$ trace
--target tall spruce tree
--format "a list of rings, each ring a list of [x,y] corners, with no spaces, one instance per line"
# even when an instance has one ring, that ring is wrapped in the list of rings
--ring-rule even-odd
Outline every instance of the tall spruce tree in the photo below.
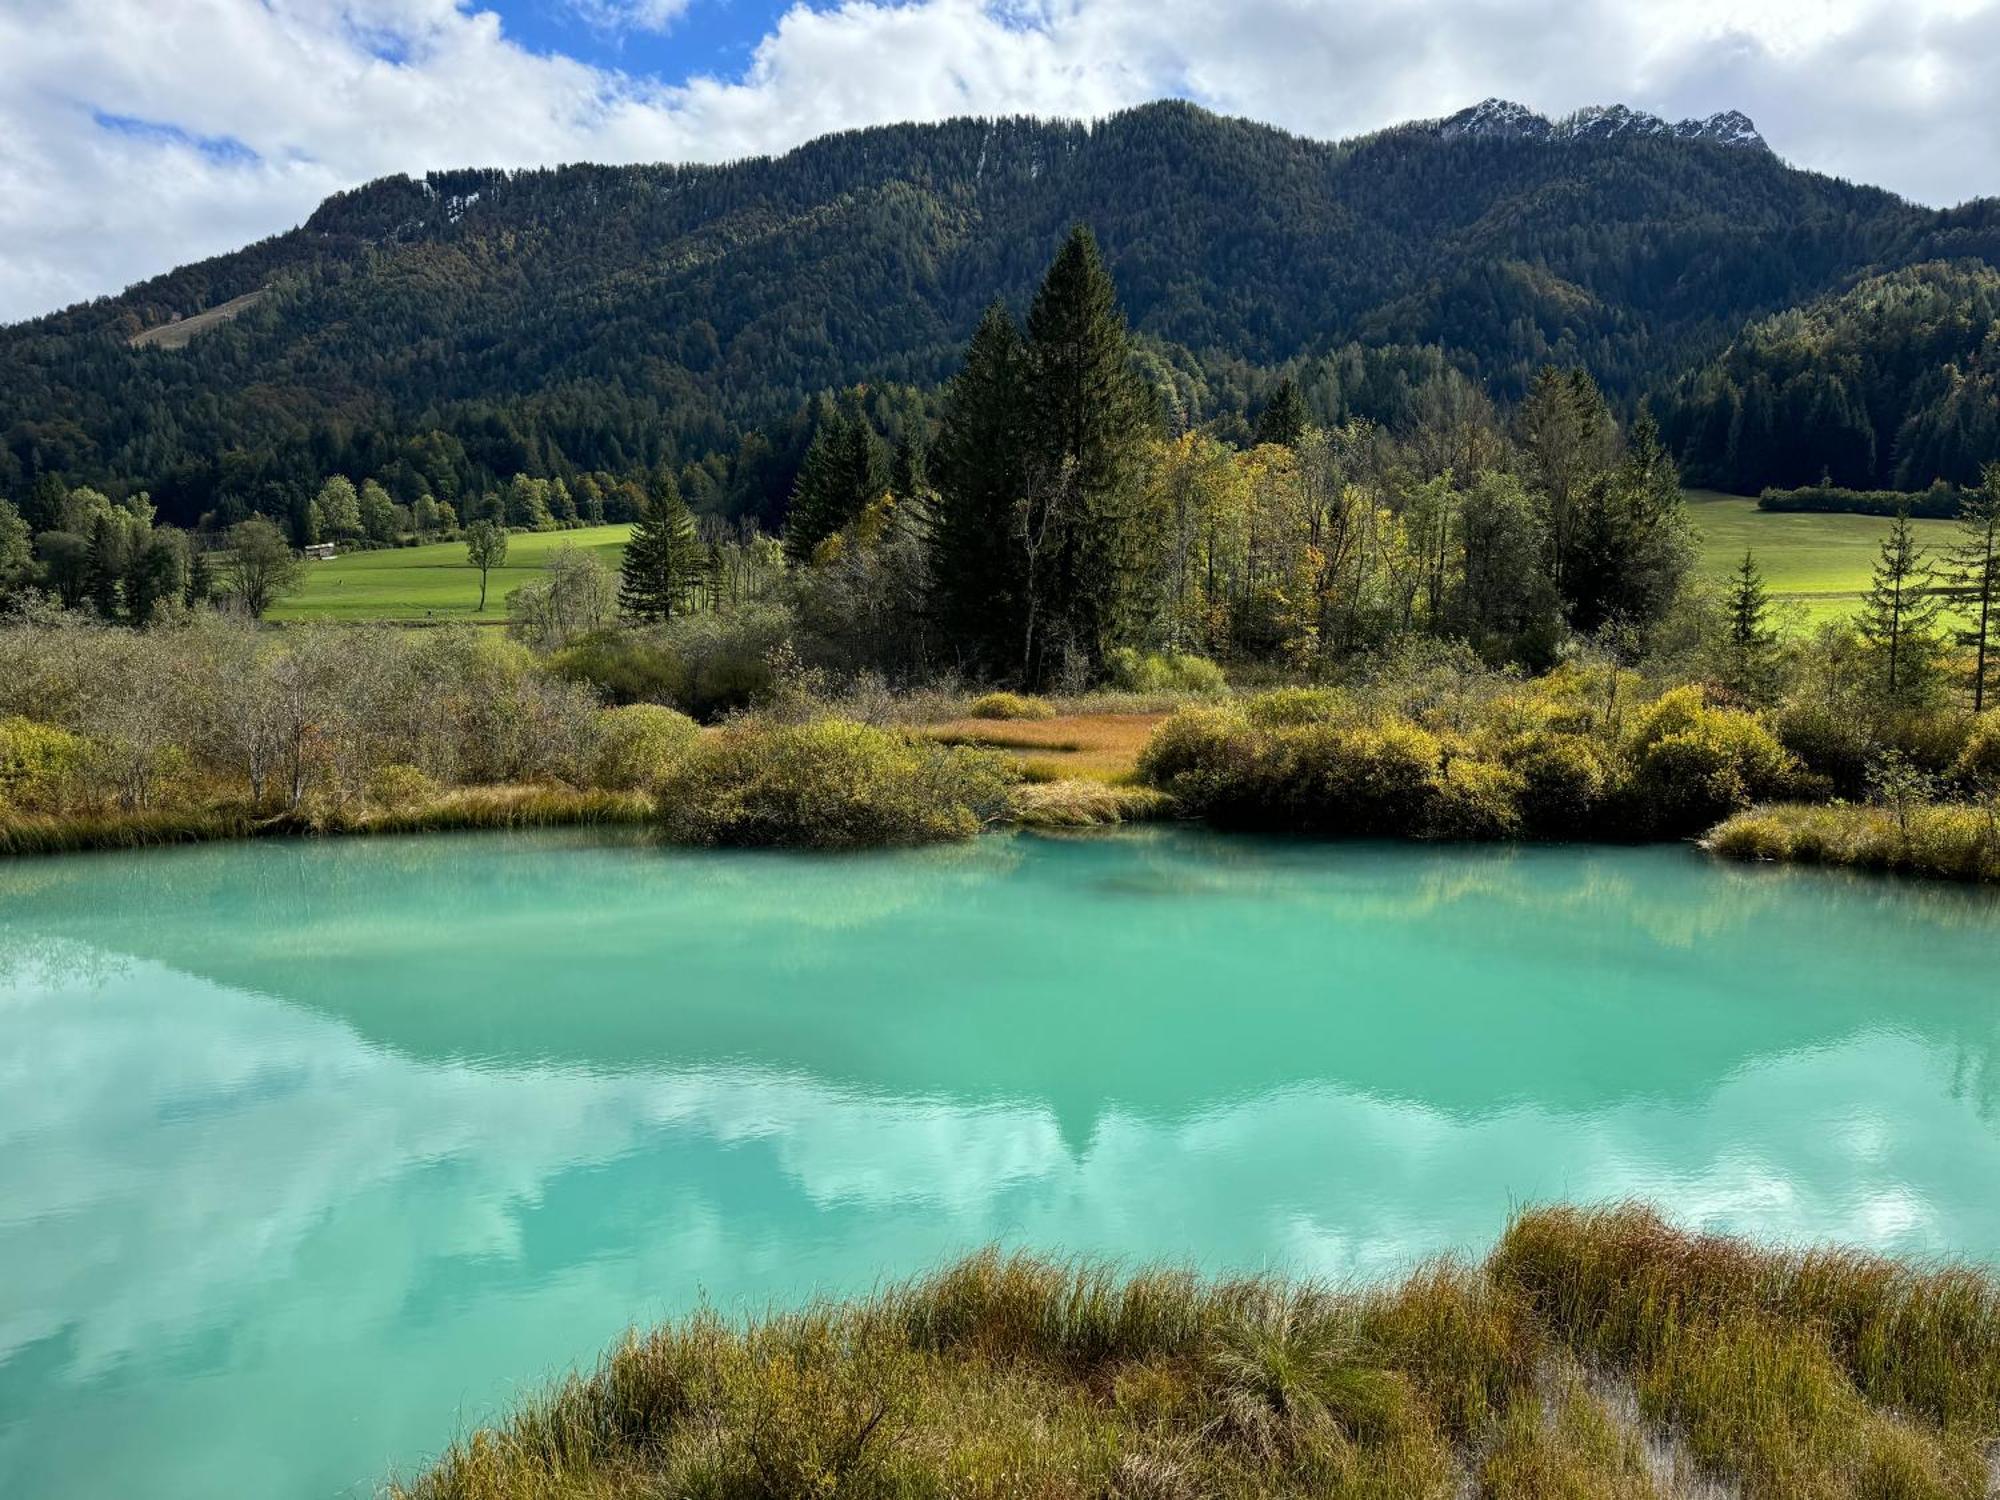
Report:
[[[1947,553],[1948,572],[1961,616],[1968,622],[1957,634],[1958,643],[1970,650],[1972,658],[1971,686],[1973,712],[1981,712],[1995,688],[1991,680],[2000,664],[1994,638],[2000,614],[2000,462],[1990,462],[1983,469],[1981,488],[1966,495],[1961,505],[1958,539]]]
[[[822,542],[851,524],[889,486],[879,441],[865,416],[823,399],[814,435],[795,485],[785,533],[786,557],[795,566],[808,565]]]
[[[626,549],[621,571],[620,606],[627,615],[644,622],[665,622],[683,609],[702,577],[707,557],[697,537],[695,524],[671,472],[663,468],[653,475]]]
[[[1027,324],[1028,405],[1027,482],[1018,534],[1024,555],[1028,606],[1021,656],[1024,677],[1035,684],[1048,681],[1074,661],[1093,672],[1132,629],[1142,547],[1140,495],[1144,445],[1158,423],[1157,404],[1134,370],[1125,320],[1092,232],[1078,224],[1059,250],[1031,306]]]
[[[889,467],[888,491],[899,503],[927,493],[930,487],[928,475],[927,456],[921,443],[906,432],[896,443]]]
[[[1258,417],[1253,434],[1255,443],[1294,446],[1309,424],[1305,404],[1293,380],[1289,377],[1283,377]]]
[[[932,459],[938,493],[933,562],[934,596],[944,640],[966,666],[988,675],[1010,675],[1019,669],[1024,627],[1020,551],[1014,540],[1017,512],[1026,492],[1026,350],[1016,325],[1002,306],[989,307],[972,338],[963,365],[947,391]]]
[[[1617,452],[1617,425],[1597,385],[1584,369],[1546,367],[1536,376],[1516,415],[1516,435],[1522,459],[1522,477],[1541,508],[1550,579],[1573,618],[1579,593],[1572,575],[1585,567],[1598,538],[1598,525]]]
[[[95,519],[88,543],[87,590],[96,610],[106,620],[118,620],[121,610],[121,585],[126,559],[125,537],[117,522],[107,513],[99,513]]]
[[[1777,635],[1768,625],[1768,594],[1763,576],[1751,551],[1747,549],[1732,578],[1726,604],[1728,626],[1726,679],[1729,686],[1755,701],[1768,695],[1774,674]]]
[[[1898,513],[1883,543],[1857,625],[1881,667],[1885,700],[1899,705],[1916,701],[1930,685],[1936,675],[1939,646],[1936,627],[1942,604],[1934,592],[1936,576],[1914,534],[1906,508]]]

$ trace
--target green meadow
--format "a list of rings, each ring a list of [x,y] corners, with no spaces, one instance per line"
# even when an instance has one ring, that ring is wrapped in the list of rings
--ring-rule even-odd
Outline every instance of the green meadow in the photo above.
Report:
[[[630,530],[626,524],[567,531],[512,534],[506,565],[492,575],[485,616],[478,614],[479,574],[467,564],[462,541],[356,553],[307,567],[303,588],[271,610],[272,619],[389,620],[411,622],[453,619],[505,621],[507,596],[541,569],[554,549],[570,544],[592,551],[615,568]],[[1802,624],[1849,613],[1858,605],[1888,522],[1880,517],[1840,514],[1781,514],[1759,511],[1753,498],[1690,490],[1688,507],[1701,536],[1700,567],[1704,577],[1726,580],[1747,548],[1755,553],[1774,601],[1787,606]],[[1942,520],[1912,522],[1934,557],[1950,539],[1951,524]]]
[[[1854,612],[1869,584],[1881,541],[1891,523],[1884,517],[1849,514],[1790,514],[1759,511],[1755,499],[1697,490],[1687,492],[1689,513],[1700,534],[1700,570],[1704,577],[1723,581],[1737,568],[1746,549],[1754,553],[1774,603],[1784,605],[1796,624],[1808,624]],[[1911,523],[1934,562],[1951,540],[1953,523],[1939,520],[1918,520]]]
[[[505,566],[491,573],[485,615],[479,613],[479,572],[468,564],[463,541],[352,553],[329,561],[306,564],[302,589],[273,607],[269,617],[276,620],[404,621],[409,622],[461,619],[502,623],[507,617],[506,598],[522,584],[533,579],[558,547],[571,545],[597,553],[606,564],[616,568],[631,526],[618,524],[555,532],[511,534]]]

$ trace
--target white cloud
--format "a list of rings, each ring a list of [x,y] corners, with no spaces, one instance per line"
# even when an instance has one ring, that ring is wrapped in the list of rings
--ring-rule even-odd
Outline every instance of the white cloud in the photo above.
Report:
[[[1701,0],[1671,8],[1630,0],[1244,0],[853,0],[829,9],[796,4],[759,43],[742,75],[669,85],[518,47],[495,13],[434,0],[0,0],[0,319],[30,315],[298,223],[325,194],[387,172],[580,160],[712,160],[785,148],[830,129],[978,111],[1094,115],[1171,93],[1322,137],[1347,135],[1502,94],[1551,113],[1617,100],[1675,116],[1741,107],[1787,159],[1943,204],[2000,190],[2000,101],[1984,72],[2000,52],[2000,0]],[[625,26],[666,26],[687,0],[571,0],[573,8]]]
[[[665,31],[686,12],[690,0],[567,0],[569,8],[589,25],[612,32],[633,31],[656,32]]]

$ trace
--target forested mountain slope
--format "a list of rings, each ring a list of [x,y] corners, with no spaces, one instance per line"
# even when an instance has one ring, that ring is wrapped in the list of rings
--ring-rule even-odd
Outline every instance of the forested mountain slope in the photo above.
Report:
[[[1543,362],[1580,362],[1627,400],[1713,355],[1748,321],[1843,287],[1868,270],[1947,258],[2000,262],[2000,207],[1990,201],[1942,213],[1784,165],[1739,115],[1674,126],[1626,111],[1595,111],[1558,124],[1492,101],[1460,115],[1332,145],[1168,102],[1097,123],[977,119],[841,133],[780,157],[713,167],[576,167],[386,179],[328,200],[301,229],[0,334],[0,494],[24,494],[44,472],[116,489],[150,487],[165,519],[188,521],[227,498],[283,513],[286,497],[334,471],[405,474],[440,496],[489,475],[635,467],[737,451],[750,428],[770,434],[777,459],[752,442],[735,463],[735,506],[787,488],[803,404],[817,391],[860,383],[930,387],[949,372],[982,307],[997,296],[1020,306],[1066,227],[1081,219],[1098,231],[1128,313],[1183,410],[1196,417],[1237,414],[1260,397],[1273,366],[1333,355],[1319,378],[1299,381],[1320,405],[1368,411],[1365,381],[1447,361],[1511,396]],[[263,289],[265,296],[179,347],[133,347],[134,335]]]
[[[1919,490],[1935,479],[1976,485],[1983,464],[2000,457],[2000,273],[1983,261],[1925,263],[1862,281],[1848,290],[1752,324],[1713,362],[1690,375],[1666,403],[1665,426],[1694,480],[1738,491],[1813,484],[1825,476],[1838,486]]]

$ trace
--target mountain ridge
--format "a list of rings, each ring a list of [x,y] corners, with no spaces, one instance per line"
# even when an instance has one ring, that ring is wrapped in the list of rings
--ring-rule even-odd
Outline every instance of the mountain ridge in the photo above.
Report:
[[[1651,137],[1702,142],[1769,152],[1770,148],[1748,116],[1734,109],[1672,123],[1660,116],[1619,103],[1586,107],[1568,116],[1554,120],[1516,102],[1490,96],[1479,103],[1429,124],[1445,139],[1472,137],[1539,141],[1578,140],[1613,140],[1623,137]]]
[[[1938,259],[2000,260],[2000,203],[1940,211],[1787,165],[1766,148],[1660,129],[1607,109],[1533,139],[1420,122],[1333,144],[1167,100],[1090,122],[981,117],[835,133],[783,154],[723,164],[464,169],[384,178],[327,198],[300,228],[0,333],[0,494],[20,494],[46,472],[116,490],[148,488],[174,518],[301,488],[334,469],[368,474],[418,444],[472,482],[493,474],[616,470],[735,454],[753,432],[789,453],[813,395],[859,383],[924,392],[948,377],[981,310],[996,298],[1019,309],[1072,222],[1095,228],[1163,401],[1235,432],[1280,370],[1298,375],[1320,420],[1395,415],[1422,370],[1455,369],[1510,398],[1544,362],[1584,364],[1627,405],[1723,348],[1748,321],[1827,294],[1869,272]],[[261,290],[267,295],[177,348],[130,348],[132,337]],[[789,487],[783,461],[752,485],[766,514]]]

